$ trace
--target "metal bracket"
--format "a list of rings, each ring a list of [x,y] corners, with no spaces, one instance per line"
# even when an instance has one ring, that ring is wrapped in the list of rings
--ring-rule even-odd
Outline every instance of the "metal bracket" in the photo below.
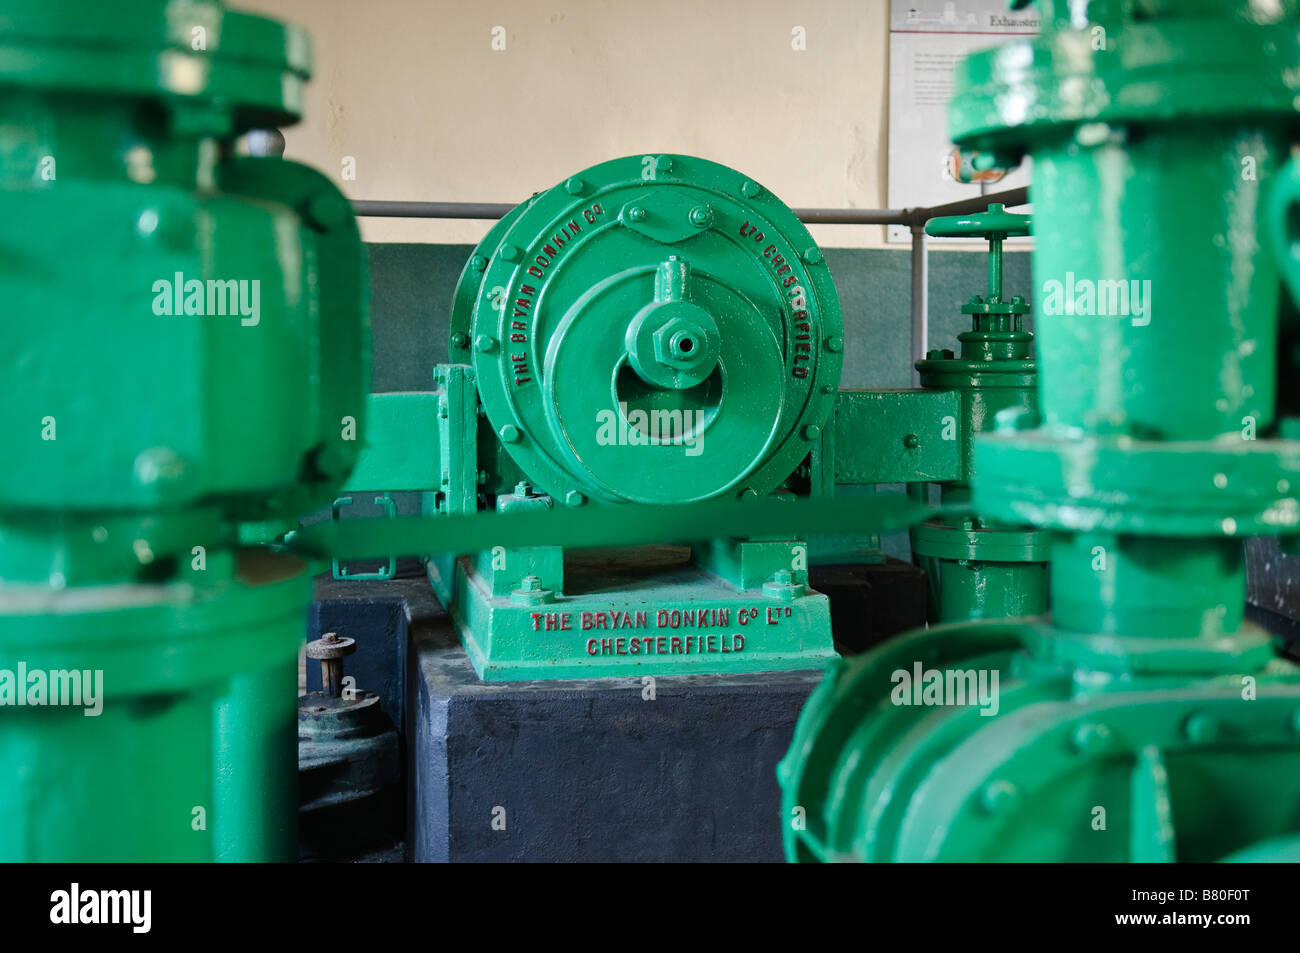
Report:
[[[375,572],[363,573],[350,572],[337,557],[332,560],[332,575],[335,580],[372,580],[385,581],[394,578],[396,571],[396,556],[388,556],[386,567]],[[374,497],[374,503],[383,507],[385,511],[385,519],[395,519],[397,515],[396,501],[387,493]],[[336,498],[331,507],[331,519],[336,522],[340,521],[341,509],[354,503],[351,495]]]

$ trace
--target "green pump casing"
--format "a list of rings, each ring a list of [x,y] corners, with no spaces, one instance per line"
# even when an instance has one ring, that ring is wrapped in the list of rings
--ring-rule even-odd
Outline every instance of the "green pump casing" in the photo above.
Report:
[[[450,347],[453,362],[472,363],[479,393],[492,428],[524,475],[553,499],[656,503],[690,502],[732,494],[764,495],[782,484],[806,457],[831,412],[841,371],[842,316],[828,267],[804,226],[778,198],[738,172],[703,159],[677,155],[628,156],[597,165],[522,204],[488,234],[466,266],[455,294]]]

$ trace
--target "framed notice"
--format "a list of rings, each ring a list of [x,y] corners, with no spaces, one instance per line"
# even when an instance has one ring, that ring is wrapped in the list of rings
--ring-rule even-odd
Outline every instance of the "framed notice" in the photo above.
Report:
[[[1005,175],[976,172],[949,141],[948,112],[955,65],[969,53],[992,47],[1014,36],[1034,35],[1039,31],[1037,10],[1009,11],[1006,4],[991,0],[891,0],[888,185],[888,205],[893,208],[934,205],[1026,185],[1029,181],[1029,161]],[[910,241],[910,233],[905,226],[889,226],[889,241]]]

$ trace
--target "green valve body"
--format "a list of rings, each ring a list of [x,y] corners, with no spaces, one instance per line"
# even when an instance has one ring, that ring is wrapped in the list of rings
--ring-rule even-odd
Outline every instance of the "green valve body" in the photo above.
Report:
[[[955,390],[960,396],[960,416],[950,421],[951,435],[961,442],[963,479],[941,484],[942,503],[968,502],[973,475],[975,434],[992,431],[998,413],[1033,413],[1037,405],[1036,372],[1030,353],[1032,335],[1021,326],[1030,306],[1020,294],[1003,301],[1002,282],[1002,242],[1009,236],[1030,234],[1030,216],[1011,214],[995,203],[982,215],[935,219],[926,224],[927,233],[936,236],[980,236],[990,242],[989,293],[972,297],[961,309],[972,318],[972,328],[959,334],[960,355],[948,350],[931,351],[917,366],[923,387]],[[991,525],[977,515],[959,519],[937,518],[912,528],[912,548],[930,578],[931,618],[942,622],[1041,615],[1046,609],[1047,545],[1045,534],[1032,528]]]
[[[1279,285],[1300,286],[1294,227],[1300,179],[1287,151],[1297,126],[1300,15],[1294,2],[1088,2],[1043,2],[1041,36],[970,57],[959,68],[951,116],[955,141],[1006,164],[1032,154],[1040,422],[1023,415],[976,439],[973,503],[982,516],[1051,530],[1051,616],[1039,620],[951,625],[913,634],[832,670],[807,706],[781,768],[788,857],[826,860],[1213,860],[1293,857],[1300,799],[1300,669],[1278,655],[1270,636],[1246,621],[1242,536],[1295,533],[1300,519],[1300,446],[1274,437]]]
[[[521,204],[492,229],[466,265],[455,293],[449,343],[453,364],[436,370],[441,487],[432,495],[435,512],[452,515],[489,507],[506,514],[570,507],[573,521],[618,525],[622,503],[672,504],[724,499],[793,498],[792,475],[816,448],[835,402],[843,354],[841,316],[832,278],[819,250],[793,212],[767,190],[732,169],[688,155],[650,155],[619,158],[588,169]],[[755,523],[736,527],[736,539],[692,540],[690,565],[650,568],[633,580],[614,557],[607,568],[578,579],[560,546],[502,547],[456,559],[436,556],[429,561],[432,584],[451,609],[471,659],[484,679],[561,678],[818,667],[834,655],[826,597],[807,588],[808,544]],[[464,465],[477,454],[482,477]]]
[[[320,173],[277,158],[240,158],[232,146],[245,131],[295,122],[310,64],[307,38],[295,28],[205,2],[0,2],[0,202],[5,262],[0,287],[10,318],[2,363],[9,393],[0,433],[10,463],[0,474],[0,736],[0,858],[7,860],[286,860],[296,856],[296,663],[311,595],[301,561],[255,548],[334,495],[356,459],[367,387],[369,343],[363,249],[346,200]]]

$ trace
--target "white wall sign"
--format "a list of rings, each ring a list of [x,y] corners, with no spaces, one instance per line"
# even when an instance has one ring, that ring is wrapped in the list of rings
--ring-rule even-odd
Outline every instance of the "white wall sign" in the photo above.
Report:
[[[967,54],[996,45],[1013,36],[1035,35],[1038,31],[1037,10],[1013,11],[993,0],[891,0],[889,153],[888,158],[888,206],[896,208],[934,205],[1029,184],[1029,161],[999,180],[980,180],[967,163],[962,168],[949,137],[948,102],[952,94],[954,65]],[[910,241],[910,233],[905,226],[889,226],[889,241]],[[958,181],[958,177],[976,181]]]

